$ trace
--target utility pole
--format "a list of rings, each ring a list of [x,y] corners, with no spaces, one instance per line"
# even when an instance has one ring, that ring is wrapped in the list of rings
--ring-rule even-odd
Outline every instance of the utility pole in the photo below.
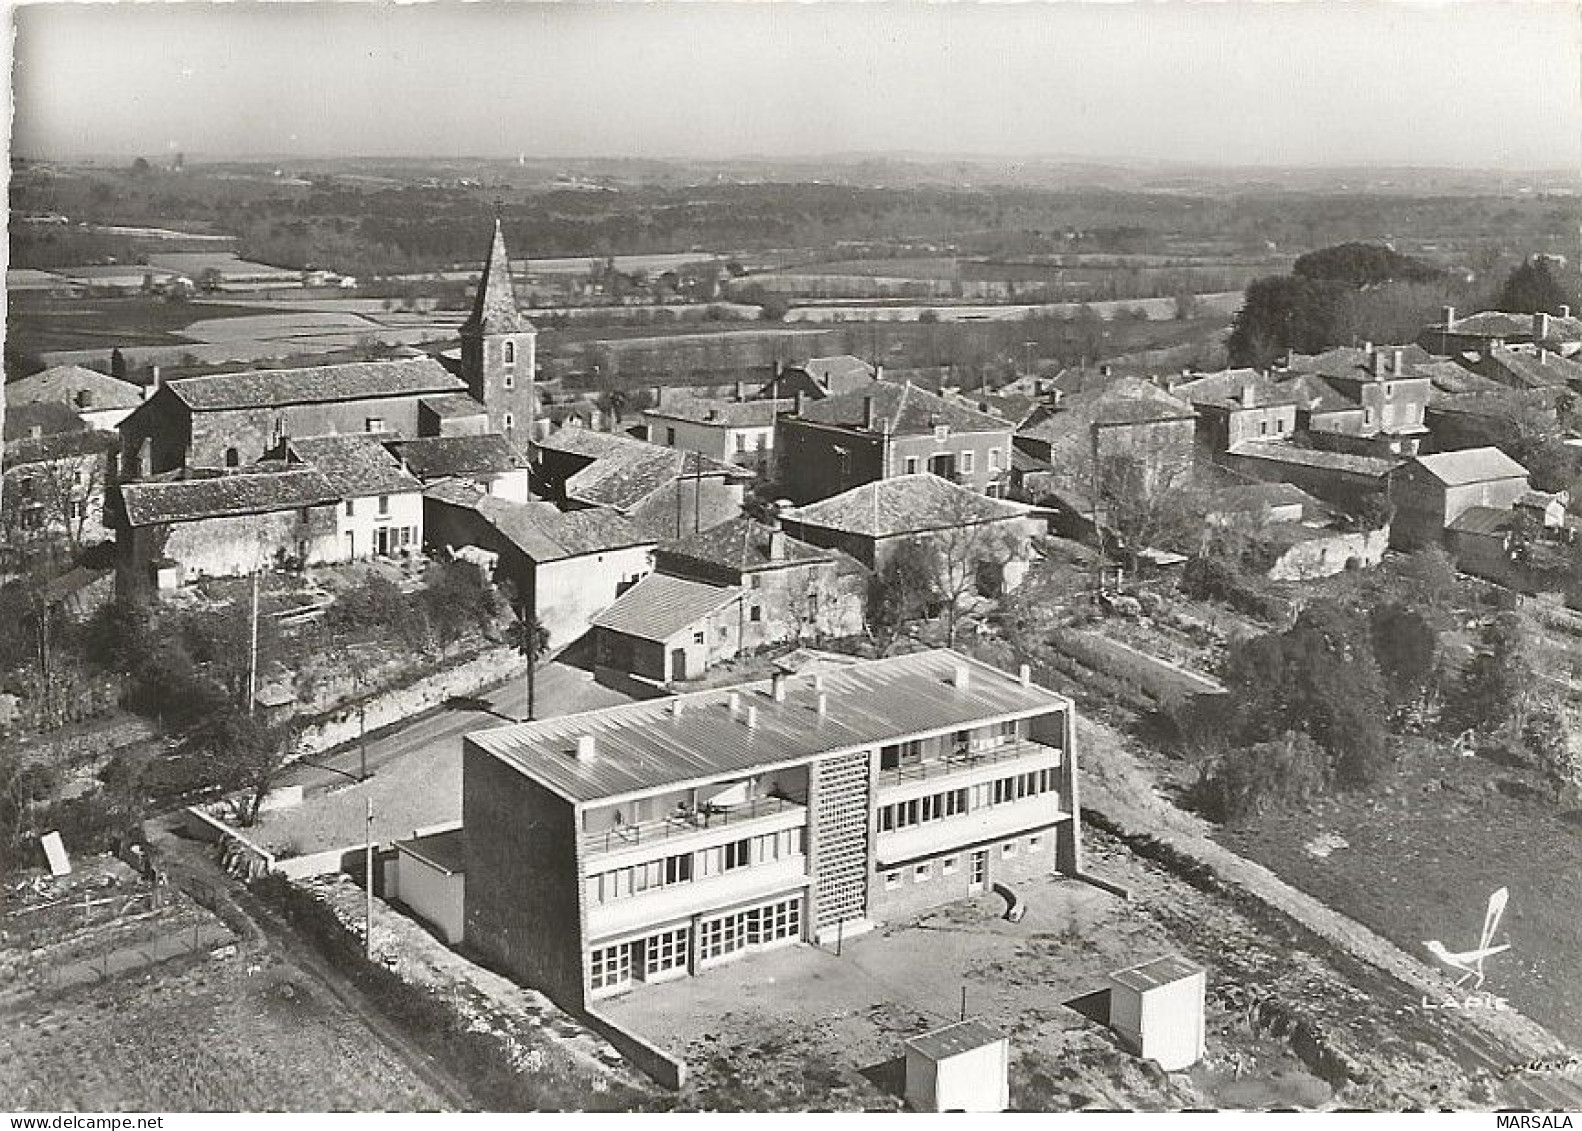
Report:
[[[366,801],[365,881],[365,958],[372,959],[372,929],[374,882],[373,804],[370,797]]]
[[[259,569],[255,566],[252,579],[248,685],[248,696],[246,708],[249,715],[254,713],[256,701],[257,683],[259,596]]]

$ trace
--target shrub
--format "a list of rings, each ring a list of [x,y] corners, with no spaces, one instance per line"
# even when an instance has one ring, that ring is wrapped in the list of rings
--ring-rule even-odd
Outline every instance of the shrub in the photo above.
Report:
[[[1234,750],[1220,758],[1189,795],[1189,801],[1208,818],[1223,823],[1232,823],[1307,803],[1327,790],[1329,776],[1327,759],[1322,749],[1306,735],[1289,731],[1274,740]]]

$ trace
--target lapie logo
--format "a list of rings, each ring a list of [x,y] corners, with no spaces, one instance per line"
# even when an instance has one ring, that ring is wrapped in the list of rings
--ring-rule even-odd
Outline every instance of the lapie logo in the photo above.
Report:
[[[1459,989],[1470,981],[1472,990],[1479,990],[1485,981],[1484,963],[1490,957],[1510,949],[1510,944],[1491,945],[1504,912],[1508,898],[1508,888],[1501,887],[1490,896],[1477,948],[1463,951],[1450,951],[1440,940],[1428,940],[1423,944],[1438,961],[1461,973],[1454,986]]]

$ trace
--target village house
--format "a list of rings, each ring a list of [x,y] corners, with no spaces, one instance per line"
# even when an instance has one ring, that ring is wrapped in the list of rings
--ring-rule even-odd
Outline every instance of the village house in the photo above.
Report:
[[[492,964],[572,1010],[643,984],[702,974],[714,966],[773,948],[836,940],[938,905],[1053,873],[1082,875],[1073,710],[1070,699],[965,656],[941,649],[724,689],[709,690],[474,733],[463,742],[466,942]]]
[[[826,498],[876,480],[927,472],[986,495],[997,496],[1004,492],[1010,466],[1012,424],[910,384],[875,381],[853,392],[832,396],[777,418],[775,442],[777,487],[793,502],[803,503]]]
[[[117,443],[114,435],[95,429],[79,429],[6,441],[0,461],[0,475],[4,475],[0,498],[5,508],[0,530],[7,551],[16,552],[49,541],[62,542],[70,549],[103,538],[105,493],[113,477]]]
[[[631,677],[652,687],[696,679],[714,665],[734,659],[740,652],[747,619],[746,590],[737,585],[722,585],[668,574],[652,573],[591,619],[595,662],[604,679],[614,675]]]
[[[1480,506],[1509,511],[1530,489],[1527,469],[1497,448],[1488,447],[1418,456],[1392,470],[1388,479],[1393,512],[1391,548],[1408,550],[1442,542],[1446,529],[1469,507]]]
[[[828,357],[811,358],[797,365],[782,366],[778,362],[772,379],[756,394],[761,398],[790,399],[801,393],[805,400],[812,401],[845,394],[865,387],[875,380],[883,380],[883,369],[852,355],[837,355]]]
[[[783,509],[779,518],[787,534],[818,547],[843,551],[869,569],[879,573],[903,546],[914,543],[930,546],[944,554],[977,559],[990,589],[1007,592],[1019,585],[1034,554],[1030,539],[1045,532],[1046,523],[1035,507],[991,498],[924,472],[871,483],[805,506]]]
[[[530,465],[502,435],[490,433],[471,435],[428,436],[415,439],[385,441],[385,446],[395,459],[426,487],[440,482],[455,481],[470,486],[479,491],[505,500],[524,503],[530,500]]]
[[[1582,389],[1582,361],[1536,346],[1512,346],[1494,345],[1479,353],[1460,357],[1461,364],[1504,387],[1519,390],[1564,389]]]
[[[1424,327],[1417,339],[1418,344],[1430,353],[1444,355],[1468,353],[1481,354],[1496,346],[1526,343],[1541,344],[1547,349],[1567,357],[1582,351],[1582,320],[1572,316],[1569,307],[1561,307],[1557,315],[1542,313],[1527,314],[1498,311],[1486,311],[1458,318],[1454,306],[1444,306],[1440,321]]]
[[[1389,356],[1370,344],[1361,349],[1355,365],[1340,365],[1315,377],[1356,410],[1330,413],[1309,409],[1303,425],[1316,446],[1367,455],[1398,456],[1415,454],[1420,441],[1428,431],[1423,421],[1433,384],[1429,378],[1409,375],[1405,369],[1402,349],[1394,349]]]
[[[758,471],[767,470],[772,459],[776,416],[793,408],[793,401],[764,399],[731,401],[696,398],[662,397],[658,404],[643,411],[642,418],[648,440],[661,446],[699,453],[719,461],[733,463]]]
[[[354,561],[419,552],[423,544],[423,485],[389,453],[374,435],[344,434],[288,440],[287,452],[290,462],[305,464],[321,472],[341,501],[337,511],[338,540],[343,544],[343,560]]]
[[[1559,432],[1558,408],[1570,394],[1564,388],[1541,388],[1521,389],[1495,386],[1493,390],[1448,394],[1435,390],[1426,411],[1426,421],[1431,433],[1430,451],[1449,451],[1488,446],[1506,448],[1523,443],[1535,430]]]
[[[1306,581],[1334,575],[1348,569],[1369,568],[1380,563],[1390,541],[1387,523],[1372,529],[1359,529],[1318,500],[1289,483],[1258,483],[1225,487],[1211,494],[1206,522],[1238,531],[1249,549],[1243,565],[1253,564],[1259,572],[1275,581]]]
[[[121,421],[144,401],[143,387],[76,365],[62,365],[49,368],[5,385],[5,393],[8,415],[39,406],[61,406],[87,428],[113,431]],[[49,427],[46,431],[64,430]]]
[[[1245,476],[1266,482],[1289,483],[1347,513],[1358,514],[1370,499],[1383,500],[1390,472],[1401,462],[1397,459],[1314,449],[1283,441],[1244,441],[1224,454],[1222,460],[1228,468]]]
[[[1566,522],[1562,496],[1543,496],[1534,491],[1513,509],[1474,505],[1461,512],[1446,528],[1443,541],[1454,559],[1458,570],[1525,593],[1562,592],[1570,586],[1573,533]],[[1559,504],[1558,516],[1550,507]]]
[[[751,471],[697,453],[664,447],[621,435],[567,427],[536,441],[532,449],[534,489],[564,509],[598,506],[615,510],[656,538],[676,537],[707,528],[740,514],[744,485],[753,478]]]
[[[342,498],[323,473],[309,466],[273,462],[237,470],[188,469],[112,487],[106,500],[106,522],[116,531],[118,588],[125,592],[172,588],[197,579],[244,576],[265,567],[333,565],[346,560],[338,513]]]
[[[1272,378],[1252,368],[1239,368],[1203,375],[1171,387],[1170,394],[1191,404],[1197,415],[1196,434],[1199,445],[1207,454],[1217,455],[1246,439],[1287,439],[1296,431],[1298,398],[1293,391],[1281,389]]]

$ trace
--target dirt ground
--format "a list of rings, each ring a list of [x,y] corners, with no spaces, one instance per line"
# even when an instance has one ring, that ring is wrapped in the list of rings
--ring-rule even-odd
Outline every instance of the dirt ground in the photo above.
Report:
[[[1003,919],[1004,901],[990,895],[937,909],[908,924],[885,928],[845,941],[838,956],[829,948],[801,946],[753,957],[688,979],[639,990],[604,1004],[606,1012],[686,1057],[693,1075],[681,1104],[706,1109],[898,1109],[903,1039],[958,1019],[965,988],[968,1013],[1006,1031],[1012,1039],[1011,1105],[1018,1110],[1118,1109],[1169,1110],[1195,1106],[1320,1106],[1332,1100],[1332,1088],[1307,1070],[1283,1042],[1258,1035],[1222,994],[1211,994],[1208,1009],[1209,1055],[1191,1073],[1167,1074],[1128,1053],[1109,1029],[1086,1015],[1107,1007],[1090,996],[1104,991],[1107,972],[1183,948],[1181,940],[1145,901],[1128,901],[1079,881],[1051,877],[1022,891],[1030,910],[1017,925]]]
[[[0,1097],[12,1110],[125,1111],[443,1110],[452,1106],[369,1032],[362,1019],[281,954],[236,938],[217,918],[172,887],[162,891],[158,908],[148,908],[147,885],[117,860],[81,860],[64,914],[49,905],[62,887],[37,875],[7,894],[0,962],[7,974],[0,997]],[[101,904],[77,911],[84,893]]]

